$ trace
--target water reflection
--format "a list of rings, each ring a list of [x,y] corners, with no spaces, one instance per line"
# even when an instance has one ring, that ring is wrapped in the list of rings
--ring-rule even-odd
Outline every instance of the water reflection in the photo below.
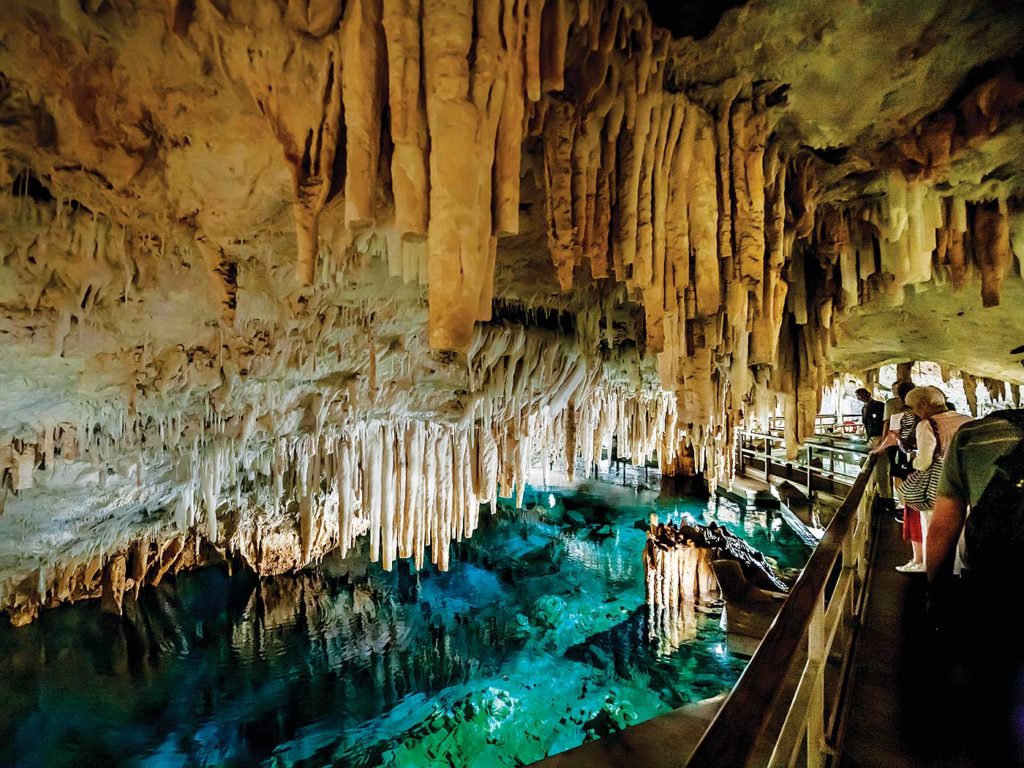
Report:
[[[283,766],[479,766],[524,764],[729,687],[743,663],[715,650],[723,640],[715,622],[697,613],[668,647],[650,648],[644,607],[643,524],[655,504],[647,497],[556,496],[553,507],[547,494],[527,496],[531,509],[487,518],[472,540],[453,546],[451,571],[412,571],[405,562],[388,574],[358,553],[294,575],[265,580],[215,567],[181,576],[128,601],[124,619],[102,617],[93,603],[47,611],[30,627],[0,630],[0,763],[26,766],[105,765],[161,766],[250,765]],[[710,513],[702,502],[674,501],[675,512],[701,518]]]

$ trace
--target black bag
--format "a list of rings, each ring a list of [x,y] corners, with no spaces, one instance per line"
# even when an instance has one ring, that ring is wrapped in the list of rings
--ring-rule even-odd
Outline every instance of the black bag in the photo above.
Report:
[[[891,473],[894,478],[905,479],[914,471],[910,454],[916,446],[916,440],[915,431],[918,419],[912,412],[905,412],[901,417],[899,432],[901,446],[890,449]]]
[[[905,479],[913,470],[912,461],[907,453],[898,447],[893,447],[888,450],[891,471],[891,475],[896,478]]]
[[[996,471],[983,493],[977,505],[973,507],[967,517],[964,535],[972,578],[976,576],[992,577],[1011,576],[1015,582],[1019,576],[1021,559],[1024,555],[1024,409],[995,412],[990,416],[1002,418],[1014,425],[1022,436],[1015,448],[995,462]]]

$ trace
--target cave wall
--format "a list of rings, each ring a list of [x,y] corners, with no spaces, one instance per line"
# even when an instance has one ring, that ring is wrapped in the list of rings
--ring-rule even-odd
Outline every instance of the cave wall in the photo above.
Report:
[[[686,446],[709,475],[729,475],[733,429],[743,416],[784,409],[792,447],[812,428],[821,392],[838,374],[909,357],[930,358],[997,381],[1024,383],[1019,359],[1024,231],[1019,8],[1006,4],[929,2],[898,9],[877,1],[830,9],[803,2],[750,2],[726,12],[705,38],[672,37],[637,0],[297,0],[261,2],[22,2],[7,4],[0,35],[0,411],[0,602],[25,617],[68,596],[67,575],[98,562],[139,562],[130,548],[196,541],[238,553],[263,574],[295,569],[362,534],[387,568],[398,556],[445,565],[448,541],[472,534],[482,502],[520,493],[531,463],[590,461],[616,436],[621,454],[670,462]]]

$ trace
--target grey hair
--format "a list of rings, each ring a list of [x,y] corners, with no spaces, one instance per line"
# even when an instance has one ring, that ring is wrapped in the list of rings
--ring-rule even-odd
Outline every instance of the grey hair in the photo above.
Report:
[[[918,386],[908,392],[905,398],[906,405],[912,408],[927,406],[940,407],[941,410],[945,410],[946,396],[943,391],[934,386]]]

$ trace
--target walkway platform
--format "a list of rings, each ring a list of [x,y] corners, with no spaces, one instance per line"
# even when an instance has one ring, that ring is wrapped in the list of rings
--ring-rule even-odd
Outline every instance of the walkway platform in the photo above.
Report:
[[[925,619],[926,581],[924,574],[902,574],[893,569],[910,558],[910,543],[902,541],[901,529],[890,514],[875,520],[876,549],[871,577],[872,584],[856,654],[850,696],[847,703],[846,727],[840,747],[839,768],[891,768],[895,766],[914,766],[918,768],[950,768],[975,765],[963,751],[966,719],[962,703],[950,691],[948,670],[936,657],[936,640]]]
[[[677,768],[685,763],[725,699],[725,693],[713,698],[677,709],[619,732],[533,764],[534,768]]]
[[[720,483],[716,489],[716,495],[730,500],[738,504],[743,508],[750,506],[771,509],[777,509],[780,505],[779,498],[772,493],[769,485],[761,480],[746,476],[736,475],[730,487]]]

